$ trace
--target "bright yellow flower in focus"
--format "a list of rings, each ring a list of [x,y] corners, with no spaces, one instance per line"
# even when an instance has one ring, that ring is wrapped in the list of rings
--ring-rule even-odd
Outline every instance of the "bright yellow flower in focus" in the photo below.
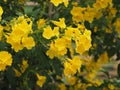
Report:
[[[54,34],[52,28],[50,26],[46,26],[48,27],[44,28],[44,30],[43,34],[42,34],[44,38],[48,39],[52,39],[50,38],[54,36]]]
[[[36,74],[38,79],[36,83],[38,86],[42,87],[46,80],[46,77],[45,76],[41,76],[38,74]]]
[[[64,4],[67,8],[68,4],[68,0],[51,0],[50,2],[54,4],[56,6],[57,6],[62,3],[64,3]]]
[[[0,54],[0,71],[4,71],[5,70],[7,66],[11,66],[12,62],[12,55],[6,51],[1,51]]]
[[[66,27],[65,20],[64,18],[59,18],[59,21],[54,21],[53,19],[52,23],[57,26],[61,28],[65,28]]]
[[[44,19],[39,19],[37,22],[38,29],[39,29],[45,24],[46,20]]]
[[[3,26],[0,25],[0,39],[1,41],[3,30]]]
[[[1,20],[1,15],[3,14],[3,10],[1,6],[0,7],[0,22]]]

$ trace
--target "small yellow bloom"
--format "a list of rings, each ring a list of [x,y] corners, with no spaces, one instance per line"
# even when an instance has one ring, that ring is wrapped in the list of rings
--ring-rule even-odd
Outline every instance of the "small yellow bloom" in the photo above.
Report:
[[[54,21],[53,19],[52,23],[57,26],[61,28],[65,28],[66,27],[65,20],[64,18],[59,18],[59,21]]]
[[[41,76],[38,74],[36,74],[38,79],[36,83],[38,86],[42,87],[46,80],[46,77],[45,76]]]
[[[62,3],[64,3],[65,7],[69,6],[68,5],[68,0],[51,0],[50,2],[54,4],[56,6],[57,6]]]
[[[22,73],[18,71],[18,70],[14,68],[13,70],[14,70],[16,77],[20,77],[22,74]]]
[[[42,34],[44,38],[48,39],[52,39],[50,38],[54,36],[54,34],[52,28],[50,26],[46,26],[48,27],[44,28],[44,30],[43,34]]]
[[[0,71],[4,71],[6,68],[6,66],[11,66],[12,62],[12,55],[6,51],[1,51],[0,54]]]
[[[1,19],[1,15],[3,14],[3,10],[1,6],[0,7],[0,21]]]
[[[33,38],[34,37],[23,37],[22,40],[22,45],[28,49],[29,50],[33,47],[35,46],[35,42]]]
[[[53,31],[54,35],[58,37],[59,35],[59,27],[54,27]]]
[[[27,60],[23,60],[21,65],[19,65],[20,70],[14,69],[16,68],[13,69],[15,73],[16,77],[19,77],[24,73],[28,66],[28,64]]]
[[[68,58],[68,61],[64,63],[64,74],[65,76],[74,75],[77,71],[80,72],[81,64],[82,66],[82,61],[81,61],[79,56],[74,56],[72,60]]]
[[[45,24],[46,20],[44,19],[39,19],[37,22],[38,29],[39,29]]]
[[[97,60],[99,64],[104,64],[108,63],[109,58],[107,52],[104,52],[104,53],[100,55],[99,59]]]

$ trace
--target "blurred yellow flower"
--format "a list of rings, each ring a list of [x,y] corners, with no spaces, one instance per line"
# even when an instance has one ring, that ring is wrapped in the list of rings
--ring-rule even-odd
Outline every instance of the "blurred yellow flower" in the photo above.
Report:
[[[16,76],[19,77],[24,73],[28,66],[28,61],[23,59],[22,63],[23,64],[19,65],[20,70],[14,69],[16,68],[13,69],[15,73]]]
[[[115,86],[111,84],[108,84],[108,88],[111,90],[115,90]]]
[[[1,6],[0,7],[0,22],[1,20],[1,15],[3,14],[3,10]]]
[[[12,64],[12,55],[6,51],[1,51],[0,54],[0,71],[4,71],[5,70],[7,66],[11,66]]]
[[[0,25],[0,41],[2,38],[3,30],[3,26]]]
[[[69,59],[68,57],[68,62],[67,60],[64,64],[64,75],[67,76],[76,74],[77,71],[80,72],[81,64],[82,66],[82,61],[81,61],[79,56],[74,56],[73,59]]]
[[[44,19],[40,19],[37,21],[37,26],[39,30],[45,23],[47,21]]]
[[[59,89],[62,90],[67,90],[66,86],[64,86],[66,85],[62,83],[58,85]]]
[[[46,80],[46,77],[44,76],[42,76],[37,73],[38,74],[36,74],[38,79],[36,83],[38,86],[42,87]]]

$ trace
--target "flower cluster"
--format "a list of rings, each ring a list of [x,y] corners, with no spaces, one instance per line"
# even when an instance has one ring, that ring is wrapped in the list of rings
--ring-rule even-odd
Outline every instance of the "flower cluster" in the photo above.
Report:
[[[18,17],[19,18],[13,20],[12,31],[7,37],[7,43],[11,44],[13,49],[17,52],[20,50],[21,50],[25,47],[28,49],[30,49],[35,46],[35,44],[34,40],[32,36],[29,36],[30,33],[32,33],[32,21],[28,18],[23,17],[25,16],[22,16]],[[14,37],[15,36],[17,37]]]

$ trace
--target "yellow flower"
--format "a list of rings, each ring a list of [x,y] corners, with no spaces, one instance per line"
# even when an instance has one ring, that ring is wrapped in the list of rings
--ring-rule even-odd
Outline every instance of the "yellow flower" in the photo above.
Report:
[[[83,13],[86,9],[87,8],[77,7],[74,6],[71,11],[73,21],[78,22],[84,21],[84,14]]]
[[[31,49],[34,45],[35,44],[33,38],[27,36],[31,33],[32,33],[32,21],[28,18],[23,17],[25,16],[22,16],[18,17],[16,20],[16,17],[13,21],[12,30],[11,34],[10,32],[9,35],[7,37],[7,43],[11,44],[13,50],[14,48],[15,52],[19,52],[17,51],[24,49],[22,48],[27,47],[27,49]],[[25,43],[28,42],[28,44]],[[24,41],[27,40],[26,42]],[[23,41],[22,39],[23,37]],[[25,38],[26,37],[28,38]]]
[[[58,37],[59,35],[59,27],[54,27],[53,31],[54,35]]]
[[[54,36],[54,35],[53,31],[50,26],[46,26],[48,27],[44,28],[44,30],[43,34],[42,34],[44,38],[48,39],[52,39],[50,38]]]
[[[89,50],[90,46],[91,48],[91,31],[87,30],[85,30],[83,34],[81,34],[76,40],[75,38],[76,48],[76,52],[80,54],[82,54],[86,51]]]
[[[107,52],[104,52],[104,53],[100,55],[99,59],[97,60],[99,64],[104,64],[108,63],[109,58]]]
[[[119,38],[120,36],[120,18],[117,18],[113,25],[114,25],[116,30],[119,34]]]
[[[28,66],[28,64],[27,60],[23,60],[22,63],[22,65],[19,65],[20,71],[14,68],[15,69],[13,69],[17,77],[19,77],[24,73]]]
[[[68,6],[69,2],[69,0],[63,0],[63,2],[66,8]]]
[[[23,31],[19,30],[16,30],[11,33],[10,34],[7,38],[7,43],[11,44],[12,45],[12,49],[14,49],[16,53],[17,51],[18,53],[18,51],[23,49],[23,47],[21,43],[22,35]]]
[[[34,37],[23,37],[22,40],[22,45],[28,49],[30,49],[35,46],[35,42],[33,38]]]
[[[115,86],[111,84],[108,84],[108,88],[111,90],[115,90]]]
[[[3,10],[1,6],[0,7],[0,22],[1,20],[1,15],[3,14]]]
[[[67,90],[66,86],[64,86],[66,85],[62,83],[58,85],[59,89],[62,90]]]
[[[2,38],[3,28],[4,27],[0,25],[0,41]]]
[[[42,87],[46,80],[46,77],[45,76],[41,76],[38,74],[36,74],[38,79],[36,83],[38,86]]]
[[[70,85],[75,85],[77,80],[78,79],[74,76],[70,77],[66,77],[67,83]]]
[[[28,61],[27,60],[23,60],[22,63],[22,65],[20,67],[21,73],[24,73],[28,66]]]
[[[64,3],[64,4],[67,8],[68,4],[68,0],[51,0],[50,2],[54,4],[56,6],[57,6],[62,3]]]
[[[59,38],[55,40],[52,42],[51,41],[50,48],[46,53],[52,60],[54,57],[57,57],[65,55],[67,52],[67,47],[69,46],[70,42],[70,41],[63,37]]]
[[[65,28],[66,27],[65,20],[64,18],[59,18],[59,21],[54,21],[53,19],[52,23],[57,26],[61,28]]]
[[[90,22],[91,24],[96,15],[96,9],[92,8],[89,6],[85,9],[87,10],[84,14],[85,20]]]
[[[45,24],[46,20],[44,19],[39,19],[37,22],[38,29],[39,29]]]
[[[74,69],[78,70],[79,72],[82,64],[82,61],[81,61],[79,56],[74,56],[72,60],[70,59],[68,59],[69,63],[71,63],[72,67],[74,67]]]
[[[7,66],[11,66],[12,62],[12,55],[6,51],[1,51],[0,54],[0,71],[1,71],[5,70]]]
[[[22,73],[18,71],[18,70],[14,68],[13,70],[14,70],[16,77],[20,77],[22,74]]]
[[[50,2],[54,4],[56,6],[57,6],[62,3],[63,0],[51,0]]]
[[[74,75],[77,71],[80,72],[81,64],[82,66],[82,61],[81,61],[79,56],[74,56],[72,60],[68,58],[68,61],[64,63],[64,74],[65,76]]]

